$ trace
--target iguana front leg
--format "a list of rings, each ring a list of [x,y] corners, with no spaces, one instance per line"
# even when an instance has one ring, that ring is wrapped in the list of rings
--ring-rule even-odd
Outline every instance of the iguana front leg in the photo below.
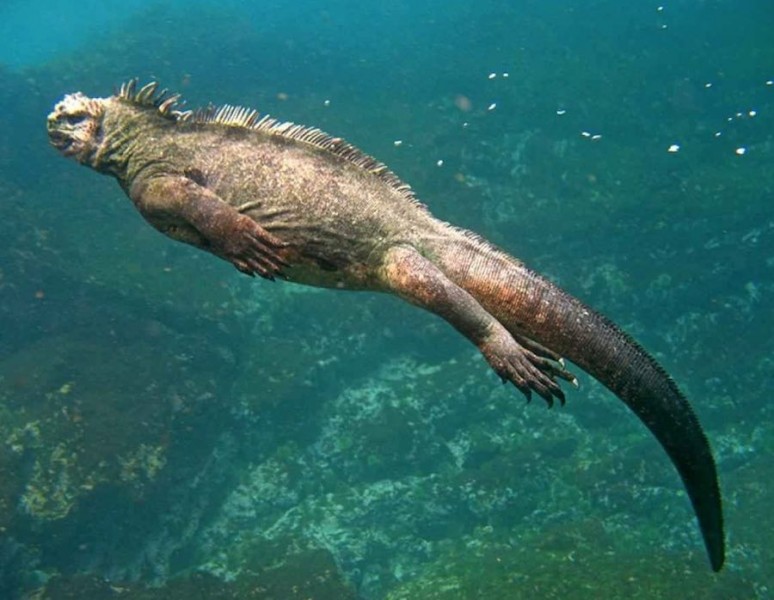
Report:
[[[130,187],[129,195],[142,215],[157,229],[172,238],[204,249],[230,262],[240,271],[251,276],[257,275],[269,279],[281,274],[281,268],[288,266],[282,256],[282,249],[287,245],[267,231],[251,218],[239,212],[211,191],[188,178],[180,176],[159,176],[137,182]]]
[[[380,271],[380,278],[388,290],[408,301],[441,316],[476,345],[491,366],[504,382],[509,381],[530,399],[532,390],[544,398],[550,407],[556,397],[564,404],[564,395],[556,380],[556,376],[572,382],[576,379],[559,362],[537,355],[516,342],[512,335],[467,292],[455,284],[430,261],[410,247],[399,246],[387,250]]]

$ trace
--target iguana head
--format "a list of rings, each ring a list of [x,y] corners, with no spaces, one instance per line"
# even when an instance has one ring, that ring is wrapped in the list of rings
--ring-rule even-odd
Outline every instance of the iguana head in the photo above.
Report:
[[[53,112],[49,114],[47,121],[47,128],[51,144],[66,156],[75,158],[81,163],[89,163],[97,150],[101,139],[101,126],[105,109],[106,99],[90,98],[79,92],[67,95],[54,107]]]

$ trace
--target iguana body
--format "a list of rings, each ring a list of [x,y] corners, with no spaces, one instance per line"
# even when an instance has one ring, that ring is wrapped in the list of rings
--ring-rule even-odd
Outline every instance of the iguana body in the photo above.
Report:
[[[114,175],[142,215],[164,234],[211,252],[233,263],[242,272],[324,287],[390,292],[441,316],[475,344],[498,375],[529,396],[533,390],[551,404],[554,398],[565,400],[556,378],[575,381],[559,357],[567,357],[608,387],[631,408],[660,441],[680,473],[693,503],[713,568],[719,571],[724,561],[722,510],[714,460],[705,436],[692,409],[665,371],[636,343],[613,324],[503,252],[473,234],[436,220],[414,197],[410,189],[381,164],[341,140],[312,129],[259,117],[255,111],[227,106],[192,112],[176,110],[178,97],[157,93],[155,83],[136,91],[132,81],[110,98],[92,99],[77,93],[64,97],[47,120],[51,141],[59,150],[98,171]]]

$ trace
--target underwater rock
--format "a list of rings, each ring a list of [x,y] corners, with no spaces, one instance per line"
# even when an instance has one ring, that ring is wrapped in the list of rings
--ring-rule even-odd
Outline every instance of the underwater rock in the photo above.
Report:
[[[85,575],[69,577],[54,577],[43,587],[32,592],[35,598],[42,600],[88,599],[93,600],[113,599],[119,597],[128,600],[190,600],[199,598],[203,600],[241,600],[247,598],[262,600],[355,600],[355,594],[351,587],[341,580],[335,565],[324,552],[299,554],[241,575],[233,580],[225,581],[206,573],[194,573],[172,579],[160,585],[150,586],[137,583],[110,581],[100,577]]]
[[[215,391],[212,382],[195,375],[192,359],[181,353],[167,362],[148,363],[147,358],[158,352],[141,339],[122,341],[88,334],[54,337],[40,340],[0,362],[0,376],[11,385],[2,396],[2,406],[9,418],[0,423],[5,439],[5,455],[24,457],[26,475],[18,502],[22,512],[38,521],[56,520],[67,516],[75,503],[104,483],[125,484],[135,497],[143,497],[145,485],[154,481],[164,466],[164,453],[180,419]],[[179,352],[192,351],[191,340],[180,341]],[[178,377],[169,378],[175,370]]]
[[[468,600],[472,598],[507,598],[513,600],[588,598],[628,598],[645,600],[702,599],[745,600],[758,597],[755,587],[749,579],[736,572],[727,571],[718,578],[706,577],[701,555],[696,554],[688,561],[679,561],[669,554],[643,555],[626,548],[630,540],[611,535],[603,522],[588,519],[574,522],[569,530],[563,526],[537,527],[517,537],[501,535],[490,527],[479,528],[470,535],[445,545],[438,557],[417,577],[397,586],[386,595],[386,600]]]
[[[567,415],[521,410],[505,389],[492,388],[474,370],[458,368],[459,362],[471,358],[467,353],[444,362],[425,364],[404,357],[391,360],[356,386],[348,387],[326,399],[315,418],[318,423],[316,436],[281,445],[263,458],[254,457],[240,484],[230,490],[216,518],[207,527],[201,541],[202,555],[211,557],[204,568],[227,578],[242,572],[244,551],[258,540],[292,539],[299,548],[326,548],[364,597],[378,597],[393,585],[418,573],[425,562],[436,559],[443,545],[487,523],[518,530],[534,518],[543,522],[549,506],[562,505],[563,512],[553,518],[564,520],[590,509],[588,501],[572,482],[576,460],[586,461],[587,481],[606,474],[595,469],[598,444]],[[255,436],[264,435],[267,427],[258,420]],[[544,431],[540,424],[550,418],[553,427]]]

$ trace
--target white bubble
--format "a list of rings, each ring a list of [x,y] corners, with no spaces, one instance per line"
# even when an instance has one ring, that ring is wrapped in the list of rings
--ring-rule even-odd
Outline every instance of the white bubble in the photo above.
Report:
[[[439,159],[436,163],[436,164],[438,167],[442,167],[444,163],[444,161]]]
[[[736,148],[735,153],[740,156],[745,154],[746,152],[746,148],[744,147],[738,147],[740,148]]]
[[[394,146],[397,147],[401,146],[403,143],[403,141],[401,140],[395,140],[393,143]]]
[[[496,103],[492,103],[488,106],[487,110],[490,111],[494,111],[497,106],[497,104]]]
[[[716,131],[718,132],[715,132],[714,136],[717,137],[721,137],[722,133],[721,131]]]
[[[330,100],[328,99],[327,98],[324,102],[324,106],[328,107],[329,105],[330,107]]]
[[[593,141],[597,141],[601,139],[602,137],[603,136],[599,134],[595,134],[591,136],[591,138]]]
[[[664,10],[664,6],[662,5],[663,6],[658,6],[657,9],[658,12],[662,12]]]
[[[507,72],[503,72],[502,75],[503,78],[507,78],[509,77],[509,73]]]
[[[749,117],[755,117],[757,115],[757,111],[753,110],[750,110],[748,113]]]
[[[680,150],[680,146],[677,144],[673,144],[669,146],[668,151],[669,152],[671,153],[675,153],[679,151]]]
[[[711,88],[713,84],[710,82],[706,82],[708,83],[705,83],[704,87],[707,88]]]
[[[562,115],[566,114],[567,111],[564,109],[558,109],[556,112],[556,114],[561,116]]]
[[[491,80],[496,78],[497,76],[497,74],[493,72],[488,75],[488,79],[490,79]]]
[[[587,138],[591,137],[592,134],[590,132],[586,131],[582,131],[581,134],[583,137],[587,137]]]

